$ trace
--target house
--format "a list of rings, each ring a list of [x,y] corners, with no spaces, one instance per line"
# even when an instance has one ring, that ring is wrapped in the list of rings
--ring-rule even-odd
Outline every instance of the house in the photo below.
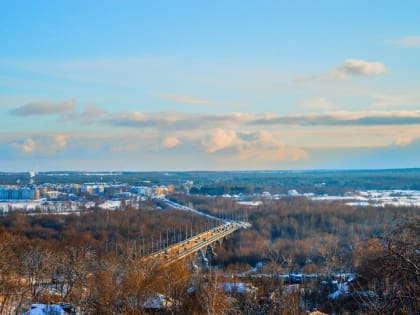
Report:
[[[71,305],[67,304],[32,304],[30,310],[26,312],[22,313],[22,315],[72,315],[76,314],[75,310],[74,309]]]

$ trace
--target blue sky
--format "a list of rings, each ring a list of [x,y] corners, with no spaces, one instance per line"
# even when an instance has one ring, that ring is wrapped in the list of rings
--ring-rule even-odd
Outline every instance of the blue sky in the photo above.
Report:
[[[91,1],[5,1],[0,2],[0,170],[55,169],[104,170],[278,169],[420,167],[420,25],[418,21],[419,1]]]

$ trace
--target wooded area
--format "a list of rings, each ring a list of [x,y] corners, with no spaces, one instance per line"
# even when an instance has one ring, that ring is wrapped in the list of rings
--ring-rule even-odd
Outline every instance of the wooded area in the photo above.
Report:
[[[225,241],[222,247],[217,247],[210,271],[199,273],[192,262],[181,261],[164,270],[155,264],[142,261],[143,248],[150,248],[152,244],[143,245],[144,240],[159,240],[167,236],[174,241],[193,226],[204,229],[212,222],[188,212],[166,209],[154,210],[146,204],[139,210],[129,208],[119,211],[98,210],[77,215],[28,215],[16,212],[0,218],[0,293],[1,299],[0,314],[9,314],[32,301],[48,303],[62,301],[71,303],[83,314],[143,314],[157,311],[148,308],[148,303],[163,295],[161,313],[194,314],[266,314],[281,313],[300,314],[303,305],[327,311],[362,310],[370,313],[383,314],[392,307],[396,313],[409,314],[419,309],[419,217],[417,208],[373,207],[355,208],[336,203],[315,203],[302,198],[290,198],[278,201],[268,200],[258,207],[246,207],[226,198],[212,198],[179,194],[170,197],[209,213],[227,217],[234,216],[247,218],[253,227],[236,233]],[[350,294],[334,300],[327,298],[333,288],[323,286],[321,282],[338,272],[356,272],[361,276],[350,284]],[[298,292],[277,275],[298,272],[317,275],[314,280],[301,282]],[[232,282],[244,282],[255,289],[241,293],[225,290],[224,284]],[[263,278],[241,275],[252,268],[257,261],[266,263],[259,271]]]

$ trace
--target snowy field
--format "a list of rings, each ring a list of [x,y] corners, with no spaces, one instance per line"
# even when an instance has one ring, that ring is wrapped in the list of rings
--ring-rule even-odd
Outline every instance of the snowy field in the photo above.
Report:
[[[311,200],[318,200],[329,201],[340,200],[344,202],[348,205],[355,206],[366,206],[370,205],[373,206],[382,207],[386,205],[399,206],[420,206],[420,191],[412,190],[369,190],[367,191],[358,191],[354,193],[348,193],[344,196],[318,196],[310,197]]]

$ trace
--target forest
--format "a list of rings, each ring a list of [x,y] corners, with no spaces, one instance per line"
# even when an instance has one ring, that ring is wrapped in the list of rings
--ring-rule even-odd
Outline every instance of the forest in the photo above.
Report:
[[[174,194],[171,199],[220,217],[246,219],[252,224],[251,228],[236,232],[218,247],[208,269],[199,269],[194,261],[182,261],[162,270],[158,265],[145,262],[142,257],[154,249],[187,237],[217,223],[190,213],[172,209],[161,203],[144,202],[139,210],[128,207],[118,211],[95,210],[77,215],[28,215],[16,212],[0,217],[0,299],[0,314],[18,313],[31,302],[64,302],[73,304],[80,314],[135,314],[154,313],[157,309],[148,309],[147,304],[158,296],[165,297],[160,313],[193,314],[300,314],[306,310],[319,309],[328,312],[361,311],[374,313],[373,308],[393,307],[403,315],[419,309],[419,212],[417,208],[373,207],[356,208],[337,203],[319,203],[296,197],[266,201],[258,207],[242,206],[227,198]],[[354,273],[360,275],[357,281],[350,284],[353,294],[337,300],[327,298],[335,289],[330,280],[338,273]],[[302,272],[315,277],[311,280],[300,282],[300,290],[283,279],[281,275]],[[223,288],[229,282],[246,283],[249,287],[246,293]],[[258,263],[262,266],[257,275],[246,272]],[[394,273],[396,266],[408,266],[399,273]],[[378,261],[389,261],[377,269]]]
[[[189,205],[204,212],[222,217],[245,218],[251,223],[252,227],[247,230],[241,230],[230,239],[223,250],[218,256],[218,261],[225,264],[241,261],[252,265],[261,260],[268,260],[274,263],[285,272],[299,272],[303,270],[315,270],[319,272],[329,271],[350,271],[357,266],[357,249],[365,240],[382,235],[386,231],[403,220],[409,220],[420,212],[417,207],[351,207],[338,202],[315,202],[302,197],[290,197],[279,200],[266,200],[259,207],[249,207],[237,204],[234,200],[220,197],[212,197],[177,194],[169,197],[174,200]]]

